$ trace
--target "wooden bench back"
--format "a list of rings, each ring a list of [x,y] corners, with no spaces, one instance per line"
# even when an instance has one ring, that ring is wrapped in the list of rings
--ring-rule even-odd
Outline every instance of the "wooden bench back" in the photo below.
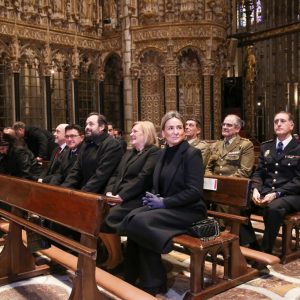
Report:
[[[216,186],[216,190],[209,190],[205,189],[205,185],[203,190],[204,196],[204,200],[209,203],[225,204],[232,207],[239,208],[247,207],[248,205],[251,183],[250,179],[230,176],[225,176],[211,175],[209,176],[205,176],[205,178],[213,179],[217,179]]]
[[[13,177],[0,175],[0,201],[29,212],[32,212],[42,217],[58,223],[85,234],[97,237],[103,217],[103,209],[104,201],[99,195],[67,189],[55,186],[51,186]]]

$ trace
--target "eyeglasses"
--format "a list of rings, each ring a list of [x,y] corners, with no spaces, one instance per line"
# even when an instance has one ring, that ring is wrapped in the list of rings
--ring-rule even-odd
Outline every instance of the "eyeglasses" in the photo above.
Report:
[[[224,127],[232,128],[234,125],[235,124],[227,123],[221,123],[221,126]]]
[[[71,138],[72,139],[79,136],[80,135],[65,135],[65,137],[66,139]]]

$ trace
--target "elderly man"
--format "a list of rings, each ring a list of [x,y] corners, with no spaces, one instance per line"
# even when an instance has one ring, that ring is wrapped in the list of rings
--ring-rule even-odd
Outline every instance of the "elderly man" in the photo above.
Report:
[[[65,138],[65,128],[69,125],[67,124],[59,124],[56,128],[54,133],[53,134],[55,141],[55,143],[59,146],[53,150],[48,167],[46,169],[42,174],[41,178],[39,178],[39,182],[49,183],[51,176],[57,171],[59,167],[61,162],[61,158],[64,152],[67,151],[66,143]]]
[[[239,132],[243,124],[243,122],[238,115],[231,114],[226,116],[222,124],[222,132],[223,140],[218,140],[211,148],[211,154],[206,168],[205,175],[221,175],[226,176],[249,177],[253,171],[254,159],[254,148],[253,144],[250,140],[240,137]],[[242,228],[240,235],[240,240],[241,246],[253,242],[246,238]],[[229,206],[221,205],[216,206],[216,210],[223,212],[229,212]],[[222,227],[226,227],[226,222],[219,220]]]
[[[122,158],[123,152],[119,142],[107,133],[107,123],[106,119],[103,115],[93,112],[88,117],[86,121],[85,134],[86,136],[80,152],[76,161],[73,167],[70,171],[62,186],[71,188],[80,189],[84,191],[96,193],[103,193],[106,185],[110,177]]]
[[[274,131],[276,135],[276,139],[265,142],[261,146],[258,166],[252,177],[253,181],[253,194],[252,199],[254,206],[262,209],[264,218],[265,228],[261,248],[265,253],[272,253],[276,238],[285,215],[293,212],[300,211],[300,145],[299,141],[293,138],[292,133],[294,126],[293,118],[291,114],[282,110],[274,116]],[[253,230],[251,234],[255,236]],[[251,230],[251,223],[249,225]]]
[[[222,136],[225,138],[216,142],[211,148],[211,154],[206,168],[205,175],[222,175],[226,176],[249,177],[253,171],[254,159],[254,148],[253,143],[249,140],[239,136],[239,132],[241,129],[243,121],[241,120],[239,116],[231,114],[226,116],[222,124]]]
[[[202,155],[204,167],[206,167],[209,157],[210,153],[209,149],[209,145],[206,141],[200,140],[199,136],[201,132],[201,128],[200,123],[198,120],[192,118],[188,118],[185,124],[185,133],[188,143],[196,148],[200,149]]]

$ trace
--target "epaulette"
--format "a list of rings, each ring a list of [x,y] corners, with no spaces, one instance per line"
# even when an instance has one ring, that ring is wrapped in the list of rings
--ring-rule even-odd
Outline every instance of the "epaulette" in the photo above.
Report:
[[[261,143],[261,145],[268,143],[274,142],[274,139],[270,139],[272,140],[268,140]]]

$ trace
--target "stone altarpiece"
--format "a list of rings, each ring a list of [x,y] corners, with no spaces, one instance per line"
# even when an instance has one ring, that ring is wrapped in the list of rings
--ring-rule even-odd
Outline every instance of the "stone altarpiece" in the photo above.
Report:
[[[28,69],[35,68],[42,90],[40,102],[45,112],[40,118],[40,125],[52,128],[56,123],[64,121],[82,122],[86,116],[88,109],[96,109],[106,113],[108,118],[118,122],[119,126],[130,132],[132,123],[138,119],[148,119],[159,125],[161,116],[168,110],[177,109],[185,116],[193,116],[202,120],[204,139],[216,138],[220,134],[221,111],[220,80],[226,70],[226,32],[229,12],[227,0],[127,0],[119,1],[115,0],[53,1],[47,0],[37,1],[0,1],[0,51],[9,67],[12,87],[16,85],[22,68]],[[7,116],[4,126],[11,125],[6,122],[21,118],[21,113],[17,111],[22,105],[22,95],[17,96],[11,87],[11,95],[15,100],[12,106],[11,116]],[[109,85],[114,86],[114,91],[118,85],[123,85],[123,93],[111,92]],[[93,91],[90,95],[84,90]],[[48,124],[42,124],[45,119]]]

